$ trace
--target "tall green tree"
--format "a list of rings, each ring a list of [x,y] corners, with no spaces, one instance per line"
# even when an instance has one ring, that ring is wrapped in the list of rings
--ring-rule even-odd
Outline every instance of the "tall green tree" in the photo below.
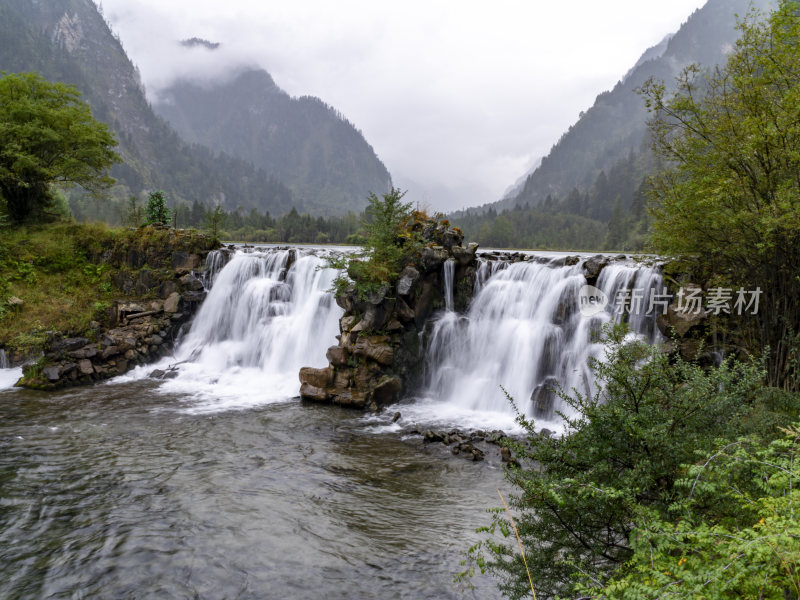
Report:
[[[80,94],[74,87],[59,83],[51,83],[35,73],[5,74],[0,79],[0,192],[5,200],[9,216],[17,222],[42,214],[53,201],[52,186],[56,184],[78,184],[94,194],[106,189],[115,181],[106,174],[107,169],[121,159],[113,150],[116,143],[107,126],[93,118],[89,106],[80,100]]]
[[[678,93],[668,94],[662,82],[650,81],[641,89],[653,116],[650,125],[655,151],[669,166],[653,178],[651,205],[653,217],[653,241],[658,252],[687,257],[699,264],[707,278],[731,288],[761,289],[765,292],[757,315],[738,326],[739,346],[756,353],[767,344],[771,349],[768,372],[769,383],[799,390],[797,336],[800,331],[800,280],[797,276],[797,258],[800,254],[800,59],[800,7],[796,0],[783,0],[766,21],[753,12],[738,26],[742,34],[726,65],[707,75],[696,66],[687,67],[678,81]]]
[[[149,194],[145,212],[146,224],[167,225],[170,219],[170,212],[166,205],[166,201],[163,192],[159,191],[154,191]]]

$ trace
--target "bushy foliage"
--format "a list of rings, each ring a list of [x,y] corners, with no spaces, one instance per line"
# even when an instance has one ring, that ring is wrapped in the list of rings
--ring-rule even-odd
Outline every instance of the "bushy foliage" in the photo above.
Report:
[[[678,81],[678,94],[669,94],[661,82],[651,81],[642,89],[653,118],[650,124],[655,150],[668,166],[653,179],[652,204],[654,240],[658,252],[688,257],[719,285],[752,289],[758,286],[765,292],[759,313],[738,329],[737,344],[755,353],[768,344],[771,349],[768,368],[769,382],[800,390],[800,380],[792,338],[800,329],[800,284],[795,263],[800,252],[800,139],[800,17],[797,0],[783,0],[767,20],[759,21],[754,13],[739,25],[741,36],[726,65],[707,75],[696,66],[687,67]]]
[[[669,593],[669,597],[726,599],[759,598],[779,600],[800,595],[800,463],[800,423],[781,430],[782,436],[765,446],[758,437],[743,437],[734,442],[722,441],[712,455],[697,455],[698,463],[685,465],[685,476],[676,482],[676,498],[666,516],[638,505],[631,517],[637,525],[631,536],[632,558],[606,586],[600,587],[588,581],[577,587],[586,598],[654,598]]]
[[[518,511],[517,524],[534,581],[544,597],[574,594],[579,583],[602,587],[635,556],[638,520],[633,517],[643,512],[668,520],[671,508],[683,492],[682,483],[698,453],[710,454],[720,439],[733,439],[744,434],[770,435],[783,408],[772,392],[762,387],[764,373],[760,364],[728,362],[708,371],[678,358],[673,361],[657,347],[626,339],[624,328],[608,329],[607,358],[592,364],[600,390],[592,397],[562,391],[561,396],[571,410],[564,416],[567,434],[562,437],[540,437],[529,420],[519,417],[528,434],[526,442],[511,444],[521,466],[507,471],[507,478],[519,493],[509,503]],[[489,535],[483,544],[471,552],[478,565],[501,577],[501,590],[510,598],[524,597],[529,591],[527,576],[517,549],[505,540]],[[503,513],[495,510],[493,522],[484,531],[508,535],[509,525]]]
[[[363,251],[343,257],[330,259],[329,266],[340,269],[342,273],[334,282],[335,289],[338,294],[344,293],[351,287],[357,297],[363,299],[377,292],[383,287],[394,282],[403,266],[420,248],[420,234],[415,224],[423,215],[413,211],[411,203],[401,202],[405,193],[394,187],[390,192],[380,197],[374,194],[370,194],[362,223],[364,234]]]
[[[4,74],[0,79],[0,192],[4,198],[9,216],[18,222],[39,214],[53,203],[54,197],[50,187],[54,184],[77,184],[94,193],[107,189],[114,181],[106,175],[106,170],[121,159],[113,150],[116,143],[107,126],[93,118],[88,104],[81,101],[79,92],[72,86],[49,82],[36,73]]]

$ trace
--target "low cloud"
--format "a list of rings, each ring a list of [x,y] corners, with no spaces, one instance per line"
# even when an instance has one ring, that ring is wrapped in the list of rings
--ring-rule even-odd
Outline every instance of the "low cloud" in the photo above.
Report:
[[[432,209],[449,210],[496,200],[525,170],[533,159],[544,154],[602,90],[612,87],[636,61],[642,52],[679,26],[703,0],[678,0],[667,4],[653,0],[622,0],[600,3],[578,0],[563,4],[502,0],[492,4],[446,1],[433,3],[416,0],[391,4],[351,0],[337,2],[265,3],[254,0],[229,0],[222,9],[216,0],[138,0],[103,0],[105,14],[140,70],[151,100],[177,77],[210,83],[223,82],[245,68],[257,66],[269,70],[278,85],[293,95],[315,95],[337,108],[363,132],[399,183],[408,182],[411,197],[427,197]],[[202,46],[180,46],[179,40],[198,38],[221,44],[213,52]]]

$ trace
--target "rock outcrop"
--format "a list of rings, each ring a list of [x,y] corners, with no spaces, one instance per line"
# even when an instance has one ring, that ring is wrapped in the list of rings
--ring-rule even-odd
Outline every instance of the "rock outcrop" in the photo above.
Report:
[[[96,263],[112,268],[111,281],[114,289],[129,299],[116,300],[100,320],[92,322],[88,330],[76,332],[49,332],[38,360],[23,367],[23,377],[17,385],[30,388],[49,390],[89,383],[122,374],[135,367],[157,360],[169,352],[181,326],[191,318],[207,294],[202,279],[208,253],[218,245],[211,239],[195,232],[163,230],[151,232],[144,231],[130,242],[105,249],[92,258]],[[216,260],[224,263],[228,257],[222,256]]]
[[[395,401],[418,380],[421,373],[423,351],[421,335],[430,316],[436,311],[445,307],[444,264],[452,260],[453,309],[463,311],[469,304],[475,284],[477,243],[462,247],[463,237],[460,231],[430,219],[420,226],[424,246],[402,270],[396,280],[366,298],[359,297],[353,286],[337,296],[336,301],[346,311],[340,322],[339,344],[328,349],[329,367],[319,368],[304,367],[300,373],[300,394],[304,399],[358,408],[376,409]]]

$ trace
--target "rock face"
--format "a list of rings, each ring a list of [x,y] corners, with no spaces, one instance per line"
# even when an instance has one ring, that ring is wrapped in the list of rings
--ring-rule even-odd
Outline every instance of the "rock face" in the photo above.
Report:
[[[713,364],[714,360],[713,351],[714,343],[708,328],[710,314],[702,307],[691,307],[686,303],[680,307],[676,294],[672,301],[667,307],[666,313],[657,315],[656,323],[659,329],[670,341],[667,345],[667,350],[677,353],[685,360],[692,361],[696,360],[703,364]],[[703,297],[703,290],[700,285],[693,283],[682,283],[681,287],[686,295],[695,294],[699,297]]]
[[[470,302],[476,276],[476,259],[477,243],[462,247],[463,237],[460,231],[430,220],[421,225],[425,246],[411,264],[406,265],[392,285],[387,285],[368,298],[358,298],[352,289],[337,296],[336,301],[346,311],[340,322],[339,344],[328,348],[329,367],[319,369],[307,367],[300,371],[301,397],[308,400],[330,403],[362,409],[367,408],[375,409],[393,402],[419,379],[422,365],[423,351],[420,336],[428,319],[434,311],[445,307],[443,267],[446,260],[454,260],[453,279],[454,309],[464,311]]]
[[[169,352],[180,327],[192,317],[206,295],[201,279],[207,256],[214,245],[204,240],[197,241],[195,233],[184,238],[179,231],[173,233],[164,241],[113,248],[94,258],[99,264],[110,265],[114,270],[112,281],[116,289],[129,297],[134,296],[136,300],[117,300],[107,312],[105,323],[92,322],[90,329],[77,335],[66,332],[50,332],[44,345],[43,355],[38,361],[23,368],[24,375],[18,384],[24,387],[49,390],[88,383],[122,374],[135,367],[157,360]]]

